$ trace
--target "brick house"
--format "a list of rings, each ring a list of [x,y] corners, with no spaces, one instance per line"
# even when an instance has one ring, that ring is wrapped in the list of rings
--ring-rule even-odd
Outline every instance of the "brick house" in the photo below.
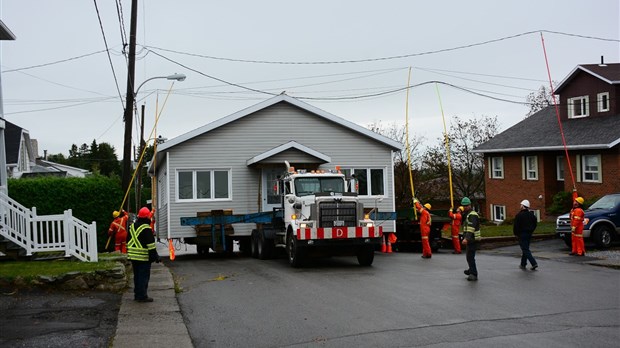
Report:
[[[567,150],[565,151],[554,105],[543,109],[477,147],[473,152],[484,153],[486,175],[485,180],[486,201],[485,214],[493,221],[502,221],[517,214],[520,200],[527,199],[542,219],[547,215],[546,208],[552,204],[554,195],[562,191],[572,191],[574,182],[578,193],[586,199],[598,197],[611,192],[620,192],[620,102],[620,63],[579,65],[556,87],[556,97]],[[566,161],[566,151],[570,160]]]

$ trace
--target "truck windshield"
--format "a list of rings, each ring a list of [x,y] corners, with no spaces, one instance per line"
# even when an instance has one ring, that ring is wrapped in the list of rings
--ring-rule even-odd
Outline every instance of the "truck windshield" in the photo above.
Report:
[[[620,196],[616,195],[606,195],[608,196],[604,196],[598,200],[589,207],[590,210],[597,209],[611,209],[615,207],[620,201]]]
[[[307,178],[299,178],[295,179],[295,189],[296,195],[300,197],[303,196],[312,195],[318,192],[325,192],[344,193],[344,180],[339,177],[309,177]]]

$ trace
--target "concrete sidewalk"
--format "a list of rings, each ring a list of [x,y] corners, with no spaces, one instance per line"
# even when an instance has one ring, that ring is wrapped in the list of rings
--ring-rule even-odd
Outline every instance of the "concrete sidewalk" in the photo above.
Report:
[[[130,272],[129,287],[123,295],[119,312],[115,338],[112,346],[116,348],[137,348],[141,347],[150,348],[162,347],[187,348],[194,347],[184,322],[176,296],[173,277],[169,269],[162,262],[152,264],[148,293],[155,301],[148,303],[141,303],[134,301],[133,284],[132,274]]]

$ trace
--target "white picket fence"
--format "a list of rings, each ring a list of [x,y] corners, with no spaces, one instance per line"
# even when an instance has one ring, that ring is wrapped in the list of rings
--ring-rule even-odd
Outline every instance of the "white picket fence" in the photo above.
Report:
[[[97,237],[96,224],[94,221],[89,225],[72,216],[72,210],[66,210],[63,214],[39,216],[36,213],[36,208],[28,209],[9,197],[4,193],[0,191],[0,234],[7,239],[25,249],[27,257],[40,252],[64,252],[66,257],[75,257],[83,261],[98,262]]]

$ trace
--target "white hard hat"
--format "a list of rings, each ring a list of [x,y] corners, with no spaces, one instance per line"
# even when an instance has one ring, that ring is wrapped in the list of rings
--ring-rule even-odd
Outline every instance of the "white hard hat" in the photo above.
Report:
[[[526,207],[527,208],[531,207],[530,206],[530,204],[529,200],[522,200],[520,203],[521,205]]]

